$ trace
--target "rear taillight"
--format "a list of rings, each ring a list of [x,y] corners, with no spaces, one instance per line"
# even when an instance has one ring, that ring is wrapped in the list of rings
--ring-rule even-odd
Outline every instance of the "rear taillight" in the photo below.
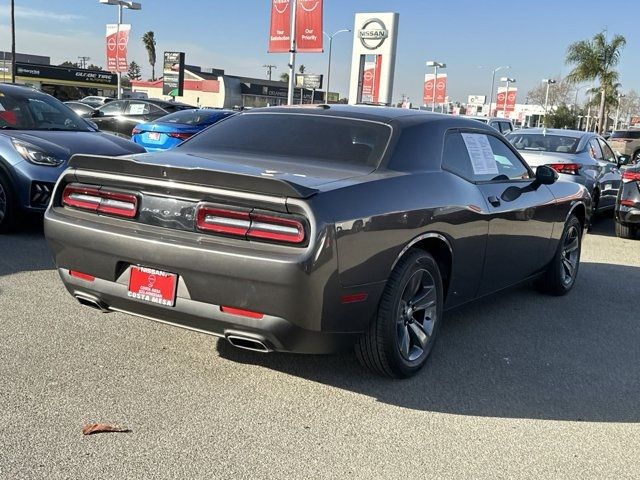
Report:
[[[142,130],[138,129],[139,128],[134,128],[132,131],[132,136],[135,135],[142,133]]]
[[[91,212],[130,218],[134,218],[137,213],[138,200],[135,195],[105,190],[101,187],[88,187],[76,185],[67,185],[64,190],[62,196],[62,202],[64,206],[72,207]]]
[[[555,170],[559,173],[571,175],[579,175],[580,164],[572,163],[568,163],[566,164],[548,164],[549,167]]]
[[[202,231],[262,240],[293,244],[302,244],[305,239],[305,228],[302,222],[294,218],[272,215],[250,211],[232,210],[205,205],[200,205],[197,210],[196,219],[197,228]]]
[[[261,319],[265,316],[261,313],[227,306],[220,306],[220,310],[225,313],[232,315],[241,316],[254,319]]]
[[[95,281],[95,277],[91,275],[87,274],[77,271],[73,270],[69,270],[69,275],[73,277],[81,279],[86,281],[91,282]]]
[[[190,133],[172,132],[171,133],[167,133],[168,136],[174,138],[180,139],[181,140],[185,140],[191,137],[194,134]]]
[[[624,171],[622,173],[622,181],[625,182],[640,181],[640,172]]]

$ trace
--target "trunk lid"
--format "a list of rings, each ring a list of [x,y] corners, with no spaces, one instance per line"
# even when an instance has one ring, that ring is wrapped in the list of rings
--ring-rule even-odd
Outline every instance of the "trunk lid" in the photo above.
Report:
[[[573,154],[567,154],[551,152],[542,152],[524,151],[520,150],[519,152],[528,164],[532,167],[537,167],[541,165],[558,164],[581,163],[579,157]]]

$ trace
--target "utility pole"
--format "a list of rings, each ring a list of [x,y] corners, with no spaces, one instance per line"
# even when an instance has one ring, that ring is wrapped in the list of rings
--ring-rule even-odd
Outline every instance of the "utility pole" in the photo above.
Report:
[[[273,69],[277,69],[277,66],[275,65],[266,64],[261,67],[268,69],[267,70],[267,74],[269,82],[270,81],[272,80],[272,71]]]
[[[80,60],[79,64],[80,68],[85,69],[87,61],[90,60],[90,57],[86,56],[78,56],[79,61]]]
[[[11,0],[11,53],[12,51],[11,60],[11,82],[15,83],[16,78],[15,71],[16,73],[15,62],[16,51],[15,38],[15,0]]]

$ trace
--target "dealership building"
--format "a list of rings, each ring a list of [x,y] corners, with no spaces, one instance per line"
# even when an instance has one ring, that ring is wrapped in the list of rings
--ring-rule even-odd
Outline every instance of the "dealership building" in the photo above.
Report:
[[[50,65],[50,57],[16,53],[15,71],[16,77],[16,83],[33,87],[52,95],[64,101],[81,98],[88,95],[96,95],[115,96],[117,88],[117,76],[107,71],[98,71]],[[12,64],[10,52],[0,52],[0,73],[3,83],[11,82],[11,72]]]
[[[287,84],[283,82],[237,76],[227,75],[224,70],[212,68],[203,68],[198,66],[186,65],[184,75],[184,95],[175,99],[188,104],[204,107],[221,108],[230,108],[239,107],[248,108],[283,105],[287,103]],[[132,91],[144,93],[150,98],[163,98],[163,80],[159,79],[153,82],[147,81],[132,81]],[[323,103],[325,99],[325,92],[296,88],[294,92],[294,103],[300,103],[302,93],[302,103]],[[328,100],[338,101],[338,94],[332,94]]]

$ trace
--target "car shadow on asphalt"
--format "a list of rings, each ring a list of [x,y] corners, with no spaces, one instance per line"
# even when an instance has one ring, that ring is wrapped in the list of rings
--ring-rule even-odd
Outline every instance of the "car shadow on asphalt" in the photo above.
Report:
[[[612,212],[607,212],[609,213],[600,214],[591,220],[591,226],[589,230],[589,234],[610,237],[616,237],[615,230],[615,226]]]
[[[447,314],[439,339],[425,368],[412,379],[392,380],[379,377],[360,367],[354,355],[312,356],[272,353],[267,355],[237,349],[219,339],[217,350],[222,357],[236,362],[252,364],[373,397],[386,404],[413,409],[474,416],[602,422],[640,422],[640,324],[637,320],[637,301],[632,295],[620,294],[621,285],[640,285],[640,268],[610,264],[582,263],[579,279],[571,293],[564,297],[551,297],[539,294],[531,287],[526,286],[489,297]]]
[[[0,234],[0,277],[26,271],[53,270],[54,266],[51,254],[44,238],[43,229],[42,215],[24,216],[10,233]]]

